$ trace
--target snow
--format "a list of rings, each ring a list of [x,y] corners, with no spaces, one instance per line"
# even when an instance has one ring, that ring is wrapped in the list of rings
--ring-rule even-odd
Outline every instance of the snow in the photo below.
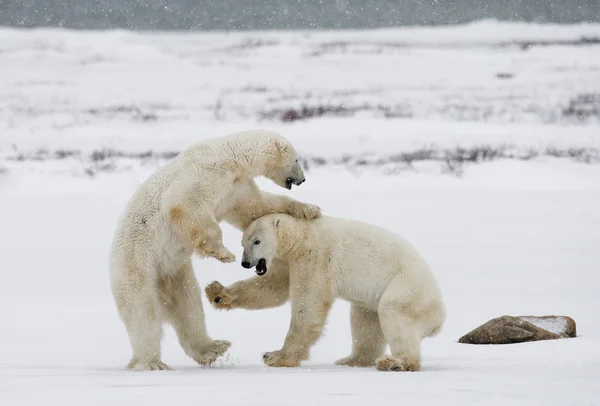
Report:
[[[600,23],[569,26],[539,25],[485,21],[464,26],[356,31],[196,33],[139,33],[120,31],[21,30],[0,28],[0,154],[6,154],[15,144],[23,151],[36,148],[89,150],[100,146],[131,150],[179,150],[191,142],[251,126],[272,128],[287,133],[305,154],[310,152],[331,155],[354,154],[363,149],[374,152],[433,144],[438,145],[519,143],[519,147],[541,147],[568,142],[574,145],[599,148],[598,114],[582,121],[564,114],[572,99],[583,94],[600,94],[600,56],[595,45],[567,46],[558,42],[600,38]],[[349,116],[329,116],[291,123],[279,120],[285,111],[304,107],[344,108],[354,115],[353,126],[346,125]],[[499,74],[514,75],[508,79],[500,79]]]
[[[575,398],[584,403],[598,396],[600,372],[600,326],[597,321],[600,225],[599,190],[545,190],[524,190],[438,187],[423,190],[422,181],[414,178],[415,188],[403,177],[367,177],[337,176],[319,171],[309,173],[307,183],[289,195],[321,205],[328,214],[365,220],[387,227],[409,238],[430,262],[442,287],[449,317],[441,336],[423,341],[423,372],[412,374],[380,373],[371,369],[348,369],[331,365],[350,350],[348,304],[338,301],[331,312],[325,337],[314,347],[312,360],[297,370],[273,370],[261,365],[261,352],[280,348],[288,328],[289,308],[250,312],[240,310],[227,313],[213,311],[205,300],[209,333],[214,337],[233,341],[229,359],[214,368],[198,368],[185,356],[169,328],[163,343],[163,359],[178,371],[134,374],[123,370],[130,354],[125,331],[116,314],[108,284],[106,257],[114,224],[126,199],[146,173],[131,171],[124,174],[107,174],[92,180],[64,175],[29,175],[5,181],[0,200],[2,231],[0,245],[5,281],[0,286],[1,345],[0,350],[0,400],[9,405],[49,402],[63,405],[121,403],[142,400],[153,405],[173,400],[185,404],[207,402],[282,405],[339,403],[360,404],[400,399],[417,404],[501,404],[509,400],[519,404],[565,405]],[[499,314],[535,314],[564,314],[571,316],[578,322],[579,338],[499,347],[461,345],[456,342],[461,335]],[[196,260],[194,265],[202,287],[215,279],[227,284],[252,275],[238,265]],[[239,232],[224,224],[225,244],[240,257]],[[264,180],[260,186],[277,192],[277,188]]]
[[[600,125],[595,119],[573,121],[559,113],[571,97],[583,92],[600,92],[600,56],[594,47],[557,45],[533,46],[526,51],[507,44],[517,41],[569,41],[600,36],[600,24],[571,26],[509,24],[487,21],[464,26],[370,31],[187,34],[0,29],[0,275],[0,405],[58,404],[63,405],[148,404],[291,405],[361,405],[368,403],[515,405],[555,405],[592,404],[600,395],[600,327],[598,321],[600,270],[600,166],[597,159],[556,158],[545,153],[529,160],[504,157],[489,161],[463,163],[460,171],[446,172],[439,161],[377,165],[378,158],[429,148],[442,150],[486,146],[520,152],[583,149],[593,155],[600,147]],[[163,341],[163,359],[175,371],[138,373],[123,370],[131,355],[126,333],[117,315],[108,284],[107,253],[118,216],[135,188],[166,160],[119,156],[97,163],[88,154],[108,148],[131,153],[179,151],[192,142],[256,126],[279,130],[291,139],[303,157],[322,158],[327,163],[308,167],[306,184],[289,192],[261,179],[261,188],[320,205],[327,214],[363,220],[388,228],[408,238],[426,257],[441,285],[449,316],[440,336],[423,341],[423,371],[416,373],[382,373],[370,368],[339,368],[332,363],[350,352],[349,304],[336,301],[323,338],[313,347],[311,360],[295,370],[270,369],[262,365],[261,353],[281,348],[289,323],[289,306],[263,311],[216,312],[204,301],[210,336],[234,342],[227,357],[212,368],[197,367],[183,352],[169,327]],[[457,344],[459,337],[490,319],[503,315],[568,315],[577,321],[578,338],[500,346],[478,346]],[[261,112],[316,103],[395,104],[408,102],[412,116],[389,119],[374,111],[289,122],[261,116]],[[216,279],[225,285],[252,275],[240,265],[193,260],[201,287]],[[240,232],[223,224],[225,245],[241,258]],[[451,107],[458,97],[465,106],[487,112],[459,116]],[[61,159],[52,156],[59,150],[82,153]],[[495,78],[501,70],[516,74],[512,81]],[[373,164],[356,164],[358,159],[373,160]],[[143,114],[154,114],[156,119],[142,120]]]
[[[521,317],[521,319],[528,322],[533,324],[538,327],[562,336],[563,336],[564,338],[567,326],[567,321],[564,317],[560,317],[551,319],[544,319],[537,317]]]

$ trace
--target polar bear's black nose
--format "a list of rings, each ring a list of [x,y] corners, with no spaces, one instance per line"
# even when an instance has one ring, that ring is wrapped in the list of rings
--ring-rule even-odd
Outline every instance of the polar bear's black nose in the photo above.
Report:
[[[242,261],[241,263],[242,267],[247,269],[251,268],[250,262],[246,261]]]

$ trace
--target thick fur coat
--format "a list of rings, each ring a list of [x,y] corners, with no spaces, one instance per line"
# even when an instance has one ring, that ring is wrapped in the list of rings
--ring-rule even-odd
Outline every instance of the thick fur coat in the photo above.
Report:
[[[213,257],[224,263],[235,261],[235,257],[223,244],[220,223],[223,219],[242,231],[255,219],[270,213],[287,213],[295,217],[309,219],[321,216],[319,208],[289,198],[260,191],[253,179],[258,176],[265,176],[280,186],[291,189],[292,185],[300,185],[305,179],[295,150],[288,140],[274,132],[255,130],[242,132],[192,145],[142,184],[129,201],[118,223],[110,253],[109,264],[112,290],[120,316],[127,330],[133,352],[128,368],[138,370],[157,370],[168,369],[161,359],[160,343],[164,321],[172,325],[185,352],[199,364],[210,365],[231,346],[228,341],[211,339],[207,334],[200,290],[192,268],[191,258],[194,253],[202,258]]]
[[[292,309],[291,324],[283,346],[280,350],[264,354],[264,363],[276,367],[295,367],[308,358],[311,346],[320,338],[329,311],[336,297],[351,301],[352,354],[335,363],[350,366],[375,366],[381,371],[419,371],[421,363],[421,340],[439,333],[445,319],[445,309],[438,284],[425,261],[406,240],[385,229],[361,222],[324,216],[312,221],[296,219],[284,214],[272,214],[254,221],[245,231],[242,242],[244,249],[242,264],[248,268],[255,267],[259,275],[226,287],[217,282],[208,285],[205,290],[210,302],[218,309],[260,309],[278,306],[290,300]],[[386,345],[390,346],[391,356],[384,356]],[[289,264],[289,268],[281,268],[281,262]]]

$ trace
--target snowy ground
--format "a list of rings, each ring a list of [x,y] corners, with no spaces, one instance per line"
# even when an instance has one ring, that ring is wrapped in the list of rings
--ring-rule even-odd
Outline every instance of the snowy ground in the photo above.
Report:
[[[59,30],[19,31],[0,29],[0,270],[0,404],[118,405],[126,402],[240,405],[301,405],[381,403],[519,405],[594,405],[600,396],[600,325],[597,314],[600,259],[600,126],[592,103],[583,115],[565,113],[570,100],[584,93],[600,93],[600,56],[595,45],[573,45],[582,38],[600,38],[600,25],[556,27],[485,22],[457,28],[389,30],[367,32],[195,34],[78,33]],[[107,252],[117,217],[136,186],[170,155],[193,141],[251,127],[277,128],[292,140],[309,165],[306,184],[291,193],[261,181],[261,187],[321,205],[327,214],[366,220],[389,228],[409,238],[430,262],[442,287],[449,317],[441,335],[423,342],[423,372],[408,374],[336,367],[331,364],[350,351],[348,304],[338,301],[329,317],[326,335],[313,349],[311,362],[295,370],[268,369],[261,364],[261,353],[280,348],[289,322],[289,307],[259,312],[215,312],[204,302],[210,335],[234,342],[228,357],[214,368],[198,368],[182,351],[169,328],[163,343],[163,359],[175,372],[135,373],[122,370],[130,355],[125,331],[117,316],[108,285]],[[492,348],[457,344],[459,336],[489,319],[503,314],[520,315],[564,314],[576,319],[579,338]],[[195,267],[202,287],[213,280],[229,283],[251,275],[238,265],[196,260]],[[304,106],[384,106],[288,122],[275,113]],[[225,244],[240,256],[240,233],[224,224]],[[489,155],[463,156],[483,149]]]
[[[169,402],[264,405],[353,404],[406,401],[412,404],[500,404],[547,405],[594,404],[600,394],[600,326],[597,315],[600,256],[600,188],[572,190],[569,180],[559,180],[547,190],[515,190],[503,186],[489,191],[477,186],[457,188],[436,178],[373,177],[357,179],[351,174],[314,171],[293,196],[320,204],[327,213],[370,221],[385,226],[410,238],[431,263],[441,284],[449,315],[441,336],[424,341],[424,372],[412,374],[381,373],[370,369],[348,369],[331,365],[350,350],[348,304],[339,301],[330,316],[326,336],[314,347],[312,360],[298,370],[273,370],[261,365],[261,352],[280,348],[289,322],[289,308],[257,312],[237,311],[226,313],[212,311],[205,300],[210,334],[233,341],[229,359],[214,368],[199,368],[183,354],[170,328],[164,342],[164,360],[179,371],[159,373],[133,373],[122,370],[130,355],[126,334],[116,315],[107,280],[106,255],[115,221],[133,186],[148,173],[109,174],[92,181],[59,175],[21,178],[3,185],[0,200],[3,230],[0,249],[5,280],[0,286],[1,345],[0,350],[0,402],[7,405],[32,404],[43,401],[65,405],[123,403],[128,400],[154,404]],[[505,314],[525,315],[566,314],[576,319],[580,338],[498,347],[480,347],[457,344],[458,337],[490,318]],[[208,260],[194,263],[202,286],[213,280],[229,283],[251,275],[237,264],[224,265]],[[239,233],[225,225],[225,244],[240,256]],[[270,190],[277,190],[266,182],[262,184]],[[527,167],[518,171],[527,177]]]

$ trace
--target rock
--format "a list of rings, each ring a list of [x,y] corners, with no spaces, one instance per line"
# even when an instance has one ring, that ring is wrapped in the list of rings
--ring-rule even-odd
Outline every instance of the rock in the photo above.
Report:
[[[476,344],[506,344],[574,337],[576,336],[576,323],[572,318],[564,316],[519,316],[517,317],[505,315],[491,320],[468,333],[459,339],[459,343]]]

